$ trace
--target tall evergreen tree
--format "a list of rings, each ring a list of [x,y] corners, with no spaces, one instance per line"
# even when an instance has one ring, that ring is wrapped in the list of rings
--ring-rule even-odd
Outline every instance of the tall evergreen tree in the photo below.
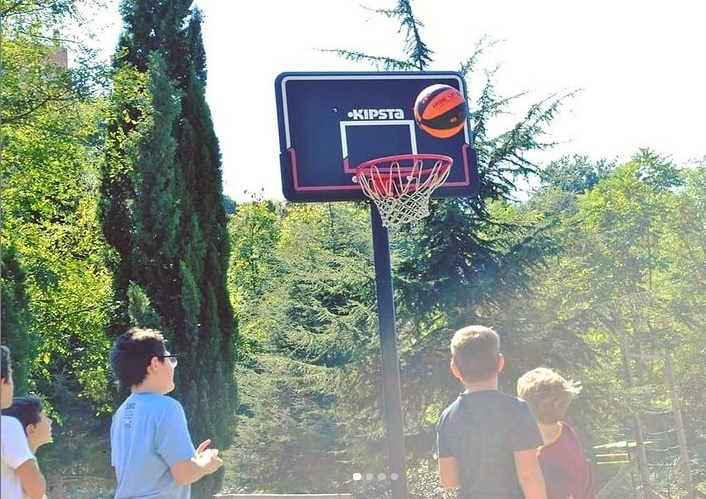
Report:
[[[0,263],[0,275],[2,279],[0,288],[2,308],[0,306],[0,336],[2,340],[2,344],[10,347],[12,352],[13,376],[15,380],[15,389],[17,393],[23,393],[27,391],[27,379],[30,368],[33,345],[36,340],[28,329],[29,315],[29,305],[26,290],[26,276],[24,270],[18,261],[15,248],[8,248],[2,247],[2,259]]]
[[[226,285],[229,246],[223,202],[219,144],[214,132],[209,108],[205,100],[205,54],[200,31],[201,13],[190,8],[191,0],[124,0],[121,5],[124,28],[115,57],[116,76],[115,113],[110,127],[111,137],[103,183],[102,215],[106,237],[119,254],[115,268],[115,294],[123,304],[112,325],[113,334],[118,334],[138,319],[129,313],[129,288],[138,285],[153,311],[140,317],[153,317],[154,324],[140,324],[162,328],[180,358],[176,373],[177,395],[184,405],[193,437],[198,441],[210,437],[219,448],[229,446],[232,436],[237,391],[234,376],[234,347],[237,328]],[[211,497],[220,488],[221,473],[203,479],[192,487],[194,497]]]

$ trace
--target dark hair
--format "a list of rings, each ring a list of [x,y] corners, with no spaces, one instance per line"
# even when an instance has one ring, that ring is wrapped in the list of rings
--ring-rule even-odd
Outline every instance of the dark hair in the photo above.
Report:
[[[154,357],[163,357],[166,352],[164,337],[160,331],[152,329],[133,327],[117,338],[110,352],[110,361],[114,372],[120,383],[127,387],[138,385],[147,377],[147,368]]]
[[[0,346],[0,378],[5,380],[9,379],[10,371],[10,352],[9,348],[4,345]]]
[[[3,415],[14,417],[20,421],[24,430],[28,425],[40,423],[40,413],[44,410],[41,399],[33,395],[28,395],[30,396],[15,397],[11,406],[1,411]]]
[[[498,374],[498,364],[500,355],[499,348],[499,335],[493,330],[485,326],[473,325],[458,330],[452,338],[450,346],[452,358],[464,381],[469,382],[486,381]]]

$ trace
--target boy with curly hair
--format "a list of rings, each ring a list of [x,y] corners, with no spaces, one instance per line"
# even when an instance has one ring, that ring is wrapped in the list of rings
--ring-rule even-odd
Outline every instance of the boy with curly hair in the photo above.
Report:
[[[580,384],[568,380],[549,368],[539,367],[529,371],[520,377],[517,384],[518,395],[530,404],[537,420],[543,440],[537,451],[547,490],[547,499],[595,499],[592,470],[585,456],[581,441],[569,424],[562,420],[573,398],[581,392]]]

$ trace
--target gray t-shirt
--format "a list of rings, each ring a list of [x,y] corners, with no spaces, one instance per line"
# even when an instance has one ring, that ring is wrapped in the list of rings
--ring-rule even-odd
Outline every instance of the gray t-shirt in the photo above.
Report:
[[[496,390],[487,390],[466,394],[462,394],[443,411],[437,423],[437,448],[439,458],[454,457],[458,462],[460,479],[459,498],[520,499],[524,497],[518,480],[513,452],[536,448],[542,444],[542,439],[534,416],[528,404],[523,400]]]
[[[111,463],[116,472],[118,485],[116,490],[115,499],[125,499],[139,497],[146,497],[160,499],[190,499],[191,485],[181,486],[176,482],[169,468],[178,462],[189,459],[195,455],[195,449],[189,433],[183,408],[179,402],[170,397],[153,393],[134,393],[127,398],[114,414],[111,426]]]

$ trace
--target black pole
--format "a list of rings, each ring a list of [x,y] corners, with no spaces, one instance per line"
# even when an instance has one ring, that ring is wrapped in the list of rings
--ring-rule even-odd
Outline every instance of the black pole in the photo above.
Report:
[[[405,451],[400,376],[396,342],[395,313],[388,232],[383,225],[377,207],[371,202],[371,214],[379,325],[382,365],[384,408],[388,446],[389,466],[388,478],[391,484],[392,499],[408,499],[406,476]]]

